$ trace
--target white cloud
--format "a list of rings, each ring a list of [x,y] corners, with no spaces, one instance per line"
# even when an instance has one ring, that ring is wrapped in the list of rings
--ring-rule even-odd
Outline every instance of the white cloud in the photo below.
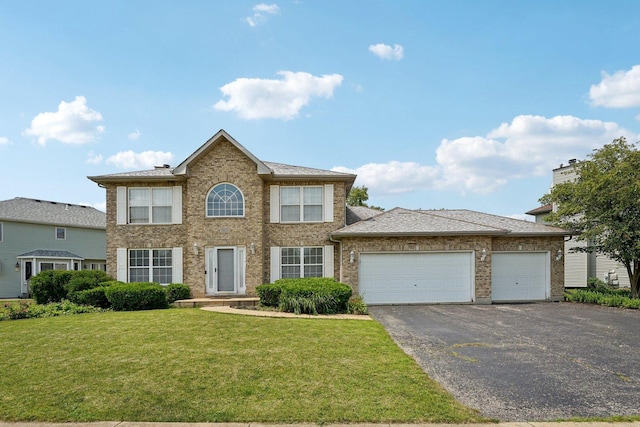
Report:
[[[302,108],[307,105],[312,97],[332,98],[335,88],[341,85],[344,76],[337,74],[325,75],[318,77],[305,72],[279,71],[278,75],[282,76],[282,80],[251,78],[240,78],[221,87],[221,91],[229,100],[220,100],[214,105],[214,109],[221,111],[235,111],[242,119],[256,119],[271,118],[288,120],[296,117]]]
[[[11,141],[6,137],[0,137],[0,145],[7,145],[11,144]]]
[[[174,160],[174,156],[171,152],[151,151],[136,153],[130,150],[129,151],[121,152],[109,157],[106,162],[111,164],[120,169],[151,169],[155,166],[166,164],[170,164]]]
[[[624,108],[640,106],[640,65],[636,65],[627,71],[618,71],[611,75],[602,71],[602,79],[599,84],[591,86],[589,95],[593,106],[601,106],[613,108]]]
[[[56,140],[68,144],[81,144],[90,143],[96,140],[97,136],[105,130],[104,126],[95,124],[103,120],[102,115],[98,112],[87,107],[85,96],[76,96],[73,102],[69,102],[61,101],[56,112],[47,112],[41,113],[34,117],[31,123],[31,127],[25,130],[23,134],[29,136],[36,136],[39,144],[44,146],[49,139]]]
[[[275,15],[279,13],[280,9],[277,4],[266,5],[268,4],[261,3],[253,7],[254,15],[250,16],[245,19],[248,24],[253,27],[263,24],[267,21],[267,15]]]
[[[436,151],[436,164],[432,166],[409,162],[392,161],[382,164],[367,164],[352,170],[337,166],[334,170],[358,174],[359,185],[366,185],[372,194],[404,193],[420,190],[453,190],[463,194],[469,192],[484,194],[492,193],[510,180],[536,176],[550,175],[552,169],[572,158],[583,158],[593,150],[621,136],[636,137],[615,123],[581,119],[571,116],[558,116],[551,118],[536,116],[517,116],[509,123],[504,123],[485,136],[468,136],[451,140],[443,139]]]
[[[140,131],[136,128],[135,132],[130,133],[128,136],[129,139],[132,140],[137,140],[140,136],[141,135]]]
[[[377,56],[382,59],[389,60],[394,60],[398,61],[402,59],[404,55],[404,49],[400,44],[394,44],[393,48],[392,46],[380,43],[381,44],[370,45],[369,50]]]
[[[99,164],[102,162],[103,158],[104,157],[100,154],[96,154],[92,151],[91,150],[88,154],[88,158],[86,162],[86,163],[91,164]]]

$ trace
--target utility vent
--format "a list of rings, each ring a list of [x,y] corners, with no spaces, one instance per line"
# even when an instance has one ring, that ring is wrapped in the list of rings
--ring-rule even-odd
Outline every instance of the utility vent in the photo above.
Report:
[[[572,165],[576,163],[578,161],[575,159],[570,159],[569,161],[569,165]]]
[[[166,169],[170,168],[170,165],[168,164],[164,164],[161,166],[156,166],[153,168],[158,169]]]

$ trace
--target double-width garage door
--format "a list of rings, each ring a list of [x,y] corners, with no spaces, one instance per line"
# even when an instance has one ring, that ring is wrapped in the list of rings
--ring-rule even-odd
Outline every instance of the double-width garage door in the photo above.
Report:
[[[441,252],[435,253],[360,253],[359,280],[359,292],[367,304],[391,304],[469,302],[473,301],[473,282],[474,274],[473,269],[472,252]]]
[[[517,252],[515,253],[495,253],[491,255],[492,264],[491,291],[492,301],[532,301],[549,299],[550,283],[549,252]]]

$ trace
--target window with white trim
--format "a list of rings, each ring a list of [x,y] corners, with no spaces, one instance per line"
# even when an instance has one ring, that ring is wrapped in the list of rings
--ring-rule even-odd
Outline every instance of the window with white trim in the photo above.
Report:
[[[172,222],[172,204],[173,192],[172,188],[159,187],[147,188],[139,188],[129,188],[128,195],[129,219],[129,223],[136,224],[146,224],[150,223],[157,224],[168,224]]]
[[[55,232],[56,236],[56,240],[66,240],[66,228],[62,227],[56,227]]]
[[[232,184],[227,183],[223,183],[215,186],[209,193],[207,198],[206,217],[244,217],[244,198],[242,193],[239,188]]]
[[[133,249],[129,251],[129,282],[154,282],[162,284],[167,284],[171,283],[173,274],[172,249]]]
[[[284,186],[280,188],[280,218],[282,222],[323,222],[323,187],[319,186],[286,187]]]
[[[40,271],[55,270],[68,270],[68,266],[69,267],[67,263],[49,262],[41,262],[40,265]]]
[[[323,247],[283,247],[281,250],[281,278],[323,277]]]

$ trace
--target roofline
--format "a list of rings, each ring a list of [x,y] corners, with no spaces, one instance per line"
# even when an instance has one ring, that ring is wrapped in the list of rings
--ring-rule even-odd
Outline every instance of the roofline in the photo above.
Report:
[[[230,142],[237,148],[253,161],[256,163],[259,175],[271,175],[273,171],[241,144],[228,134],[224,129],[220,129],[217,133],[210,138],[184,161],[174,168],[173,173],[174,175],[183,176],[189,176],[188,165],[210,146],[216,142],[222,137],[223,137]]]
[[[124,176],[117,176],[115,177],[106,175],[108,176],[87,176],[88,179],[98,184],[107,183],[132,182],[130,181],[141,182],[175,182],[186,181],[186,178],[183,176],[177,176],[173,175],[167,176],[148,176],[144,177]]]
[[[398,233],[390,232],[347,232],[343,233],[337,232],[330,234],[330,237],[338,239],[345,237],[429,237],[452,236],[458,236],[462,235],[473,236],[501,236],[510,234],[505,230],[497,230],[494,232],[483,231],[437,232],[396,232]],[[358,224],[356,223],[352,224],[353,225]]]
[[[268,180],[273,181],[277,180],[279,181],[314,180],[332,181],[336,181],[353,182],[358,177],[355,175],[306,175],[302,174],[298,175],[283,174],[285,175],[270,174],[267,178]]]
[[[35,259],[33,258],[42,259],[55,259],[59,260],[61,259],[78,260],[82,261],[87,259],[79,256],[68,257],[62,256],[50,256],[28,255],[19,255],[21,256],[16,256],[16,259]]]
[[[0,217],[0,221],[7,222],[22,223],[27,224],[48,225],[52,225],[64,227],[85,229],[106,230],[106,224],[104,227],[100,226],[83,225],[75,224],[71,224],[55,222],[31,221],[17,219],[7,218]]]

